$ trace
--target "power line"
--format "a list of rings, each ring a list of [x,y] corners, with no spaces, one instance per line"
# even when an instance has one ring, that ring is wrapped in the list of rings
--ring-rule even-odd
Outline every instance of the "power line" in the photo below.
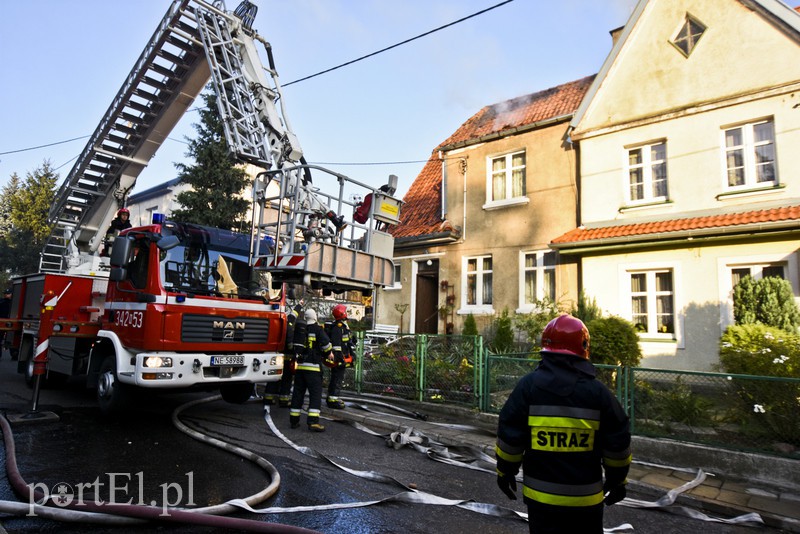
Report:
[[[60,144],[62,144],[89,137],[89,135],[85,135],[70,139],[42,145],[4,152],[0,152],[0,155],[4,155],[11,154],[44,148]]]
[[[472,14],[429,31],[374,52],[325,70],[316,73],[281,85],[284,87],[322,75],[363,60],[411,42],[425,36],[429,35],[477,16],[502,6],[514,0],[506,0],[495,5]]]
[[[333,71],[387,51],[450,27],[507,4],[514,0],[505,0],[500,3],[431,30],[382,49],[336,66],[299,79],[290,82],[282,85],[284,87],[310,79]],[[66,143],[89,137],[89,135],[85,135],[69,139],[52,143],[9,151],[4,152],[0,152],[0,155],[5,155],[35,150]],[[419,160],[415,161],[381,162],[355,162],[345,163],[317,162],[319,164],[351,166],[362,165],[375,165],[406,164],[426,162],[428,160]],[[167,136],[167,139],[185,144],[190,143]],[[56,168],[56,170],[77,158],[77,156]],[[196,111],[204,108],[196,107],[186,111]]]

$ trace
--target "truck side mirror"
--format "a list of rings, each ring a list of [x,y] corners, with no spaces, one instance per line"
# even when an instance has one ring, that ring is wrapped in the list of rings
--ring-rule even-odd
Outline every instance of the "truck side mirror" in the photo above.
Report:
[[[127,267],[129,260],[133,241],[124,237],[117,237],[114,241],[112,248],[110,259],[110,265],[113,267]]]
[[[112,281],[124,281],[127,277],[127,267],[129,260],[133,243],[132,240],[122,237],[117,237],[114,241],[111,252],[110,261],[111,269],[109,273],[109,279]]]

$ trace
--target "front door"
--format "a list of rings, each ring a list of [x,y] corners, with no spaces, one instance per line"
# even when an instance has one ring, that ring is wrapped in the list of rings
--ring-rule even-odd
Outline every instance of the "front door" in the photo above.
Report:
[[[415,309],[415,333],[426,334],[437,334],[439,318],[438,315],[438,260],[423,260],[418,263],[416,282]]]

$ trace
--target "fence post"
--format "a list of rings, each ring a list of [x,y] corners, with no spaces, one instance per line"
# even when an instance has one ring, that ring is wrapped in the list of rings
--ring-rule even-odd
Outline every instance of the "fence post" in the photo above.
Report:
[[[626,396],[627,406],[630,423],[630,431],[632,435],[634,433],[636,424],[635,415],[635,370],[631,367],[626,367],[627,371],[626,376]]]
[[[427,354],[427,336],[423,334],[415,334],[416,346],[415,354],[417,361],[417,382],[416,386],[417,392],[417,400],[420,402],[424,402],[425,386],[425,369]]]
[[[475,376],[474,382],[475,394],[475,399],[479,410],[483,412],[485,384],[484,379],[485,375],[484,370],[484,356],[482,344],[482,338],[477,335],[473,335],[473,356]]]
[[[365,332],[362,331],[355,332],[357,341],[356,346],[356,358],[354,370],[354,384],[356,392],[360,395],[362,393],[363,373],[363,358],[364,354]]]

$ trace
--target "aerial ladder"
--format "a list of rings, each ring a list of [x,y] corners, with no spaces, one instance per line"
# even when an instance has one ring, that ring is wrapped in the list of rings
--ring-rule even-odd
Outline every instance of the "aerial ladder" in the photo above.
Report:
[[[386,228],[398,223],[402,202],[394,197],[398,179],[393,175],[378,188],[307,162],[288,120],[270,45],[251,27],[258,8],[245,0],[231,14],[220,0],[210,4],[201,0],[174,0],[55,197],[48,219],[53,229],[41,254],[40,271],[54,273],[87,274],[108,270],[108,262],[99,253],[107,229],[118,208],[123,207],[140,173],[210,79],[214,88],[229,148],[236,160],[262,168],[252,184],[252,231],[251,265],[270,274],[274,284],[299,283],[331,293],[357,289],[368,295],[374,288],[393,284],[393,239]],[[371,194],[372,200],[366,222],[358,223],[346,216]],[[269,66],[263,66],[256,44],[263,45]],[[312,173],[320,173],[327,179],[314,185]]]

